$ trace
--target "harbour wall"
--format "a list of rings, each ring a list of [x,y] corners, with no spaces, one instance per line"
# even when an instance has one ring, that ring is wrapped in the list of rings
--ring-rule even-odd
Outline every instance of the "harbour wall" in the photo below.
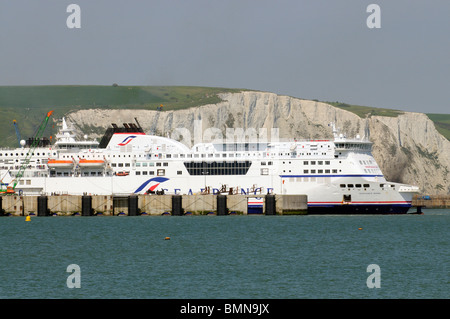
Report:
[[[157,195],[107,196],[99,195],[87,196],[65,195],[43,196],[20,196],[10,195],[0,197],[0,214],[8,216],[26,216],[30,215],[43,216],[71,216],[75,215],[86,216],[104,215],[109,216],[166,215],[226,215],[235,214],[240,215],[255,214],[276,215],[299,214],[307,214],[307,195],[259,195],[255,197],[251,195]]]
[[[450,208],[450,195],[444,196],[446,195],[418,195],[414,196],[412,201],[412,205],[416,207],[433,208]]]

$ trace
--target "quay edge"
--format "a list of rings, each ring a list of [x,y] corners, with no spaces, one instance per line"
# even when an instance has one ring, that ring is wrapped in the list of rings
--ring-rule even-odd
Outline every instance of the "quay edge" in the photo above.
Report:
[[[408,212],[408,207],[392,210],[388,205],[384,208],[352,205],[341,205],[337,207],[320,208],[308,207],[307,195],[210,195],[135,195],[127,196],[105,195],[83,195],[21,196],[16,195],[0,196],[0,215],[7,216],[26,216],[30,215],[43,216],[91,216],[100,215],[109,216],[168,215],[241,215],[261,214],[268,215],[293,215],[326,214],[404,214]]]

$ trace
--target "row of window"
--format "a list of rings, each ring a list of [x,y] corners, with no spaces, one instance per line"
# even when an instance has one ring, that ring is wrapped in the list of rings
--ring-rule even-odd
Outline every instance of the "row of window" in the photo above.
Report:
[[[74,173],[71,171],[59,171],[51,170],[50,173],[50,177],[65,177],[74,176]],[[87,171],[81,173],[80,176],[89,177],[90,176],[102,176],[104,175],[102,171]],[[79,176],[78,174],[75,174],[75,176]],[[106,174],[109,175],[109,173]]]
[[[303,161],[303,164],[306,165],[317,165],[315,164],[320,165],[330,165],[330,161]]]
[[[148,162],[150,163],[143,162],[145,163],[136,163],[135,166],[138,167],[154,167],[156,163],[152,162]],[[111,167],[129,167],[132,165],[129,163],[111,163]],[[157,162],[156,165],[158,167],[162,166],[167,167],[169,163],[165,162],[161,163],[162,162]]]
[[[371,144],[361,143],[339,143],[335,145],[338,148],[353,149],[364,150],[371,150]]]
[[[9,157],[8,156],[14,157],[18,157],[19,155],[19,153],[0,153],[0,157],[3,156]],[[50,152],[46,153],[42,152],[44,153],[32,153],[32,156],[51,156],[52,154]],[[20,153],[20,157],[21,156],[23,157],[27,155],[26,153]],[[56,156],[56,154],[54,151],[53,156]]]
[[[331,173],[335,174],[339,171],[336,169],[331,169],[333,170],[328,169],[322,170],[324,169],[319,169],[317,172],[318,174],[325,173],[327,174]],[[308,173],[315,174],[316,172],[317,171],[314,169],[310,169],[312,170],[305,169],[307,170],[303,170],[304,175],[305,174],[310,174]]]
[[[148,167],[146,166],[152,167],[156,165],[157,166],[166,166],[167,168],[168,164],[167,162],[160,163],[162,162],[155,162],[157,163],[151,162],[144,162],[140,163],[138,162],[134,165],[137,167]]]
[[[137,171],[136,170],[135,175],[139,176],[144,175],[155,175],[155,171]],[[156,171],[156,175],[159,176],[165,176],[165,169],[159,169]],[[182,173],[181,171],[177,171],[177,175],[181,175]]]
[[[285,156],[308,155],[319,155],[319,153],[268,153],[264,152],[262,153],[215,153],[187,154],[169,154],[165,153],[151,154],[135,154],[132,158],[151,158],[160,159],[164,158],[168,159],[175,158],[234,158],[255,156],[261,156],[265,157],[274,156]],[[116,154],[112,155],[81,155],[76,157],[83,158],[131,158],[133,156],[131,154]],[[62,155],[62,158],[73,158],[73,155]],[[321,155],[327,155],[327,153],[321,153]],[[12,152],[10,156],[13,156]],[[43,152],[42,155],[46,155]],[[56,156],[56,153],[52,154]],[[50,156],[50,153],[47,155]]]
[[[375,164],[375,162],[371,160],[359,160],[359,163],[362,165],[368,165]]]
[[[343,188],[358,188],[365,187],[363,188],[368,188],[371,186],[368,184],[340,184],[340,187]],[[386,187],[390,187],[395,190],[395,185],[389,184],[387,185],[383,184],[379,184],[379,187],[383,189]]]
[[[190,175],[245,175],[248,171],[251,165],[251,161],[235,161],[231,162],[184,162],[185,167]]]
[[[65,172],[57,171],[50,171],[50,177],[67,177],[74,176],[74,173],[70,171],[63,171]],[[79,175],[82,176],[87,177],[92,176],[90,177],[97,176],[104,176],[104,173],[101,171],[86,171],[88,172],[83,172]],[[156,171],[136,171],[135,175],[141,176],[139,175],[155,175],[155,172]],[[158,176],[165,176],[165,169],[158,169],[156,172],[157,177]],[[129,173],[119,172],[115,174],[119,176],[124,175],[129,175],[127,174]],[[181,171],[177,171],[177,175],[181,175],[182,173]],[[106,172],[106,176],[110,176],[110,172]]]
[[[368,188],[371,186],[368,184],[362,184],[364,185],[360,184],[340,184],[340,187],[343,188],[360,188],[365,187],[363,188]]]

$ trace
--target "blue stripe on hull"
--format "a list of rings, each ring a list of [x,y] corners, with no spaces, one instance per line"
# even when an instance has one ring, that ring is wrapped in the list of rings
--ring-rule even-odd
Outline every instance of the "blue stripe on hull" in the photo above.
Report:
[[[308,208],[308,214],[406,214],[411,206],[412,205],[350,205],[313,205],[315,206],[309,205]]]

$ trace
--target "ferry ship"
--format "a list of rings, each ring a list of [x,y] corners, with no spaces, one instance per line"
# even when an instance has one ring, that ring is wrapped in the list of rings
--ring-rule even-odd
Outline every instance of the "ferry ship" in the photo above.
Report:
[[[0,149],[0,175],[3,192],[27,195],[84,195],[107,195],[128,196],[132,194],[243,194],[259,196],[267,194],[296,194],[307,195],[309,214],[396,214],[406,213],[411,206],[413,195],[418,192],[418,187],[387,181],[371,153],[372,144],[368,139],[357,137],[350,139],[341,134],[333,127],[334,140],[291,140],[287,141],[198,143],[190,148],[178,141],[165,137],[145,134],[139,123],[124,123],[121,128],[115,124],[109,127],[101,140],[76,139],[73,126],[63,119],[54,144],[43,141],[31,151],[30,146],[22,140],[19,149]]]

